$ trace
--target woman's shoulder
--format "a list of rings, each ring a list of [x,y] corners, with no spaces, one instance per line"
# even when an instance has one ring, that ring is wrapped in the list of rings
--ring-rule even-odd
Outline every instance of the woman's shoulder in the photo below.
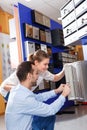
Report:
[[[55,75],[53,74],[47,70],[46,71],[40,74],[40,76],[45,77],[49,75],[52,76],[50,75]]]

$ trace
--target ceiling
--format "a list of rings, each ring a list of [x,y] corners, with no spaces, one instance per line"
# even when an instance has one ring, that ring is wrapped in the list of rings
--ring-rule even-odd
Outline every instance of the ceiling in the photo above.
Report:
[[[60,12],[60,8],[69,0],[32,0],[29,2],[28,2],[25,0],[0,0],[0,7],[4,10],[12,14],[13,14],[13,9],[14,3],[16,6],[18,2],[32,9],[34,9],[44,14],[54,20],[61,23],[61,21],[58,21],[58,17],[61,17]]]

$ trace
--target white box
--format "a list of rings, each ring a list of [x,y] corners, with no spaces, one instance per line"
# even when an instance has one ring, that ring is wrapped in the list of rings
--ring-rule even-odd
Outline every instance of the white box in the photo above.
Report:
[[[79,4],[82,0],[74,0],[74,2],[75,6]]]
[[[65,47],[67,45],[69,45],[77,41],[78,39],[79,41],[79,37],[78,32],[76,32],[66,38],[64,39],[65,43]]]
[[[33,27],[33,38],[39,40],[39,28],[35,27]]]
[[[80,16],[80,15],[86,11],[87,11],[87,1],[83,1],[85,2],[81,3],[81,5],[80,5],[75,9],[76,15],[76,17]]]
[[[77,24],[78,28],[79,28],[87,24],[87,13],[81,16],[81,17],[77,19]]]
[[[87,35],[87,26],[85,26],[79,30],[78,33],[79,38],[83,38],[82,37]]]
[[[76,21],[74,22],[68,26],[69,27],[64,28],[63,33],[64,33],[64,37],[68,36],[69,35],[75,31],[77,30],[77,25]]]
[[[25,44],[25,57],[28,58],[29,54],[36,52],[35,51],[35,43],[34,42],[26,41]]]
[[[48,16],[43,15],[43,25],[49,27],[50,29],[50,18],[46,17]]]
[[[65,6],[62,10],[61,8],[61,14],[62,18],[66,16],[68,14],[70,13],[68,12],[72,12],[70,11],[74,9],[74,5],[73,0],[72,0],[66,5]]]
[[[63,19],[62,20],[63,27],[67,26],[69,24],[75,20],[76,18],[74,10],[73,12],[71,12],[68,16]]]
[[[51,35],[51,31],[49,30],[45,30],[46,38],[46,42],[48,43],[52,43]]]
[[[45,51],[47,54],[47,46],[43,44],[41,44],[41,50]]]

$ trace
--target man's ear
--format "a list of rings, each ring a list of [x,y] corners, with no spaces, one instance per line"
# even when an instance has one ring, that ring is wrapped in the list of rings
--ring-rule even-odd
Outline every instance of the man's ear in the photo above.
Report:
[[[27,75],[27,79],[30,79],[31,77],[31,73],[28,73]]]

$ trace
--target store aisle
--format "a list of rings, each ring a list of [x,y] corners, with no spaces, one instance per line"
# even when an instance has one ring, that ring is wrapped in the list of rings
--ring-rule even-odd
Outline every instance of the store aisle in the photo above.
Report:
[[[55,126],[55,130],[86,130],[87,128],[87,105],[83,105],[85,106],[79,106],[73,107],[69,109],[66,110],[71,111],[75,111],[75,114],[67,114],[57,115],[56,120]]]
[[[68,111],[75,111],[75,114],[65,114],[57,115],[56,118],[55,129],[53,130],[86,130],[87,128],[87,105],[83,105],[85,106],[81,106],[73,107],[72,108],[65,110]],[[0,116],[0,130],[7,130],[5,129],[4,116]]]

